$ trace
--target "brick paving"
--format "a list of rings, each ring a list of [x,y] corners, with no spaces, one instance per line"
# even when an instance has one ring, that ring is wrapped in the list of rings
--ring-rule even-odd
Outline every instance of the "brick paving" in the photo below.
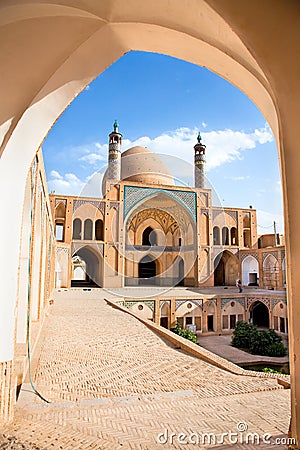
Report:
[[[16,446],[20,441],[25,448],[52,449],[113,449],[206,448],[201,442],[202,433],[214,433],[219,435],[231,431],[236,432],[239,423],[248,428],[248,432],[269,433],[274,437],[286,435],[289,422],[289,390],[281,387],[274,378],[258,378],[254,376],[242,376],[227,372],[177,349],[133,317],[108,305],[98,292],[62,292],[51,308],[42,333],[39,352],[34,369],[33,377],[36,387],[51,403],[47,404],[31,393],[28,385],[23,386],[17,407],[15,421],[3,432],[5,439],[13,437]],[[185,433],[188,437],[195,432],[201,440],[199,445],[178,443],[179,433]],[[168,430],[168,443],[158,444],[157,436]],[[238,448],[257,448],[257,445],[243,444],[233,444]],[[260,448],[270,448],[270,445],[261,443]],[[229,448],[227,441],[221,448]],[[217,439],[215,446],[221,443]],[[276,445],[277,449],[285,446]]]

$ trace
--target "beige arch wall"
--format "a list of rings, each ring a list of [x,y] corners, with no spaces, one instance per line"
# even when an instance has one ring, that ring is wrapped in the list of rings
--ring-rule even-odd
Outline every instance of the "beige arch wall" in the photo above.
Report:
[[[297,202],[300,192],[299,176],[300,160],[297,150],[300,138],[298,119],[300,111],[299,62],[300,37],[298,29],[299,5],[297,1],[270,0],[246,2],[235,0],[175,0],[171,2],[158,0],[147,2],[114,0],[97,2],[87,0],[84,4],[78,0],[60,0],[60,5],[32,0],[28,3],[3,0],[0,7],[1,76],[0,93],[1,100],[0,121],[0,176],[1,206],[13,219],[10,223],[0,222],[1,249],[7,257],[0,262],[1,284],[5,301],[1,303],[0,327],[5,337],[0,339],[0,361],[13,359],[14,324],[21,213],[27,171],[34,154],[55,120],[85,85],[127,51],[134,49],[166,53],[207,67],[229,80],[245,92],[256,103],[270,123],[279,145],[283,183],[287,245],[287,275],[290,311],[292,371],[297,370],[292,382],[293,394],[300,398],[300,384],[296,385],[295,380],[300,374],[300,362],[294,362],[293,354],[300,353],[300,333],[296,318],[299,308],[295,301],[300,294],[300,283],[297,279],[297,267],[300,261],[300,241],[296,238],[300,224],[300,214]],[[14,192],[14,204],[10,202],[6,192]],[[296,414],[292,434],[296,435]],[[297,405],[293,400],[292,407],[295,414]]]

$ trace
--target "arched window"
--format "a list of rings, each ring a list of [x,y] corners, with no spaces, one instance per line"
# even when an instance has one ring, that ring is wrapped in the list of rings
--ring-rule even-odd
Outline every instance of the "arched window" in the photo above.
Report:
[[[157,237],[155,232],[151,227],[147,227],[144,231],[142,237],[142,245],[149,246],[153,245],[157,245]]]
[[[95,239],[103,241],[104,240],[103,231],[103,221],[101,219],[97,219],[95,223]]]
[[[251,239],[250,230],[244,230],[243,233],[244,247],[250,248],[251,244]]]
[[[238,245],[237,234],[237,229],[234,227],[232,227],[231,230],[231,245]]]
[[[250,228],[251,224],[251,216],[250,212],[244,212],[243,215],[243,227],[246,228]]]
[[[229,231],[227,227],[223,227],[222,232],[222,245],[229,245]]]
[[[75,239],[81,239],[81,234],[82,224],[81,219],[77,218],[73,220],[73,233],[72,238]]]
[[[216,245],[220,245],[220,230],[218,226],[215,226],[213,229],[213,244]]]
[[[56,218],[60,218],[64,219],[65,217],[66,212],[65,210],[65,206],[63,202],[62,202],[58,204],[55,210],[55,216]]]
[[[93,224],[92,220],[88,219],[86,219],[84,223],[84,240],[91,240],[93,239],[92,235],[93,231]]]

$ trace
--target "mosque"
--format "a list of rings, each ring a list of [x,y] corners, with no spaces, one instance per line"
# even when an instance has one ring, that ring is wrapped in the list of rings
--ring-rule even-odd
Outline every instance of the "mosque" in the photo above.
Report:
[[[103,198],[66,196],[50,194],[50,202],[56,237],[55,288],[104,288],[113,290],[130,287],[131,294],[120,303],[144,317],[168,328],[173,327],[176,320],[184,327],[192,324],[199,333],[227,333],[233,330],[238,320],[249,320],[260,326],[271,327],[284,334],[288,331],[285,289],[285,250],[283,237],[276,234],[257,236],[256,209],[213,206],[212,189],[206,186],[205,166],[206,162],[206,147],[199,132],[193,151],[194,155],[194,187],[177,186],[170,170],[160,157],[145,147],[136,146],[122,152],[122,136],[116,121],[109,136],[108,165],[102,181]],[[163,293],[174,287],[184,287],[187,292],[209,290],[210,298],[201,295],[197,300],[170,298],[161,304],[147,298],[136,300],[132,298],[132,288],[151,287],[155,296],[158,286]],[[237,280],[241,280],[244,290],[243,294],[229,288],[236,285]],[[141,291],[137,289],[137,296],[144,297]]]
[[[238,208],[214,206],[212,202],[212,190],[206,187],[205,164],[206,148],[199,133],[194,149],[194,187],[177,186],[168,166],[154,153],[145,147],[137,146],[122,152],[122,136],[116,121],[109,136],[108,166],[102,181],[103,198],[84,198],[50,194],[50,201],[57,243],[56,287],[78,287],[97,286],[107,288],[119,288],[127,286],[181,286],[192,287],[235,286],[237,279],[241,279],[243,285],[275,290],[282,290],[285,286],[285,252],[281,236],[273,234],[257,237],[256,211],[252,208]]]

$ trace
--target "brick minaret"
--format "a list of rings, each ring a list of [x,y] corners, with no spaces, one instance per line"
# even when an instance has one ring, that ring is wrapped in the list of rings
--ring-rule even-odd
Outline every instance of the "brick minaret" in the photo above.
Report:
[[[201,141],[202,137],[201,139],[200,131],[197,138],[197,143],[194,147],[194,179],[195,187],[198,188],[205,188],[205,163],[206,165],[205,152],[206,147]]]
[[[118,182],[121,177],[121,154],[122,134],[118,130],[118,124],[116,120],[113,125],[114,129],[109,135],[109,142],[108,165],[108,181]]]

